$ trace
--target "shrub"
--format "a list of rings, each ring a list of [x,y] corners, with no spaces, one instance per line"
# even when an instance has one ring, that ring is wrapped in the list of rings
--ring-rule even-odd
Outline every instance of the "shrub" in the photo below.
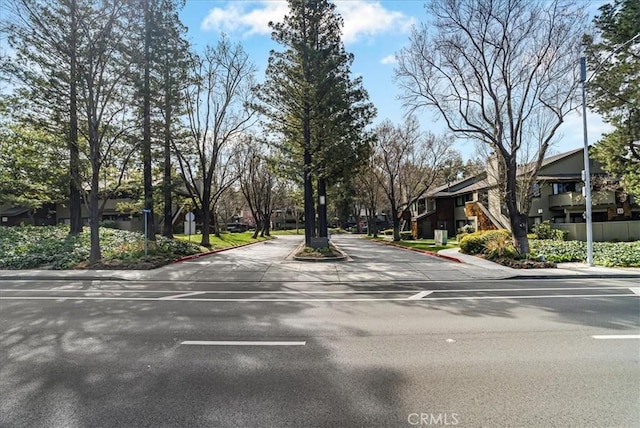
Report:
[[[116,221],[112,220],[104,220],[100,222],[100,227],[107,228],[115,229],[119,229],[118,224]]]
[[[484,243],[484,248],[483,253],[487,255],[487,257],[491,259],[507,257],[512,258],[518,254],[511,240],[508,235],[504,234],[495,235],[489,239]]]
[[[467,224],[461,227],[457,230],[458,234],[467,234],[475,232],[475,228],[471,224]]]
[[[501,229],[501,230],[478,231],[466,235],[459,241],[461,252],[468,254],[481,254],[485,249],[485,244],[489,241],[503,237],[510,239],[512,235],[508,230]]]
[[[473,233],[467,234],[463,237],[459,241],[460,248],[463,253],[470,254],[479,254],[483,251],[484,247],[483,237],[484,231],[479,231]]]
[[[568,236],[568,231],[563,230],[559,229],[555,229],[551,226],[551,222],[547,220],[534,226],[532,230],[538,238],[535,239],[565,241]]]
[[[414,239],[413,234],[411,231],[402,231],[401,230],[400,235],[401,240],[412,240]]]

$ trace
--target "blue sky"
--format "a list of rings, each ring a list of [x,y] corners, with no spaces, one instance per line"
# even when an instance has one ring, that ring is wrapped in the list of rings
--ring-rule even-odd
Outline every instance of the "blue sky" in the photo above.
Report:
[[[411,26],[426,19],[424,0],[337,0],[336,5],[345,22],[343,37],[347,50],[355,55],[352,72],[363,77],[364,85],[378,111],[377,123],[385,119],[401,122],[404,114],[401,102],[397,100],[398,89],[394,82],[394,54],[407,44]],[[188,37],[197,49],[209,44],[214,45],[223,31],[234,41],[240,41],[258,68],[257,80],[262,81],[270,49],[279,49],[278,45],[271,41],[268,25],[269,20],[278,21],[287,11],[286,1],[276,0],[187,0],[181,15],[182,21],[189,28]],[[577,113],[571,113],[562,127],[559,141],[552,151],[558,153],[583,146],[582,127],[582,117]],[[594,143],[608,128],[596,114],[588,114],[589,143]],[[418,116],[424,129],[437,133],[447,131],[431,111],[421,111]],[[460,141],[456,145],[466,159],[474,156],[473,144]],[[597,8],[605,2],[601,0],[585,0],[592,15],[597,12]]]

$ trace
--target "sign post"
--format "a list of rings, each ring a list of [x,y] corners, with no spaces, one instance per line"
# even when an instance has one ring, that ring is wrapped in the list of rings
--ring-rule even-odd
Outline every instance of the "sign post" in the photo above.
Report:
[[[193,233],[195,228],[194,227],[195,216],[193,212],[188,212],[185,216],[185,229],[187,230],[188,238],[189,242],[192,242],[190,238]]]

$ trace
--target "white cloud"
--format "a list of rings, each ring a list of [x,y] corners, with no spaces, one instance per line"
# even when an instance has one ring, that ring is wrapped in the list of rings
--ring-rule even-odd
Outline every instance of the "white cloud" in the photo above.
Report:
[[[343,38],[345,43],[355,42],[363,37],[370,37],[378,34],[396,31],[406,31],[412,23],[412,19],[400,12],[396,11],[391,11],[384,8],[379,1],[371,2],[360,0],[348,1],[336,2],[337,10],[344,19]]]
[[[392,54],[393,55],[388,55],[382,58],[380,62],[382,64],[386,65],[395,64],[398,62],[396,56]]]
[[[241,32],[245,36],[271,33],[268,25],[269,21],[280,22],[288,11],[287,1],[260,0],[251,2],[235,2],[229,1],[224,7],[216,7],[210,10],[200,26],[204,30],[214,30],[235,33]],[[344,19],[343,38],[344,43],[351,43],[380,34],[400,31],[405,33],[413,23],[413,19],[400,12],[386,9],[379,1],[350,0],[348,1],[336,1],[337,10]]]
[[[247,11],[247,7],[252,2],[230,2],[223,8],[218,7],[211,9],[201,24],[202,30],[217,30],[231,33],[242,32],[246,36],[257,34],[269,34],[270,30],[267,24],[271,21],[277,22],[282,20],[288,10],[287,1],[261,1],[259,7]]]

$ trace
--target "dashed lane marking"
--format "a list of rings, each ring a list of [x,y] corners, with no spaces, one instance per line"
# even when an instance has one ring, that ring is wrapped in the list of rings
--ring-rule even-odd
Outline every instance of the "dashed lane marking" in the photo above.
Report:
[[[592,338],[601,340],[616,339],[640,339],[640,335],[593,335]]]
[[[181,342],[181,345],[188,345],[211,346],[305,346],[307,341],[206,341],[192,340],[190,341],[185,341]]]
[[[432,293],[434,291],[423,291],[409,297],[406,299],[411,300],[418,300],[423,298]]]
[[[178,298],[193,296],[198,295],[205,294],[205,292],[191,292],[189,293],[180,294],[161,297],[157,300],[167,300],[180,299]]]

